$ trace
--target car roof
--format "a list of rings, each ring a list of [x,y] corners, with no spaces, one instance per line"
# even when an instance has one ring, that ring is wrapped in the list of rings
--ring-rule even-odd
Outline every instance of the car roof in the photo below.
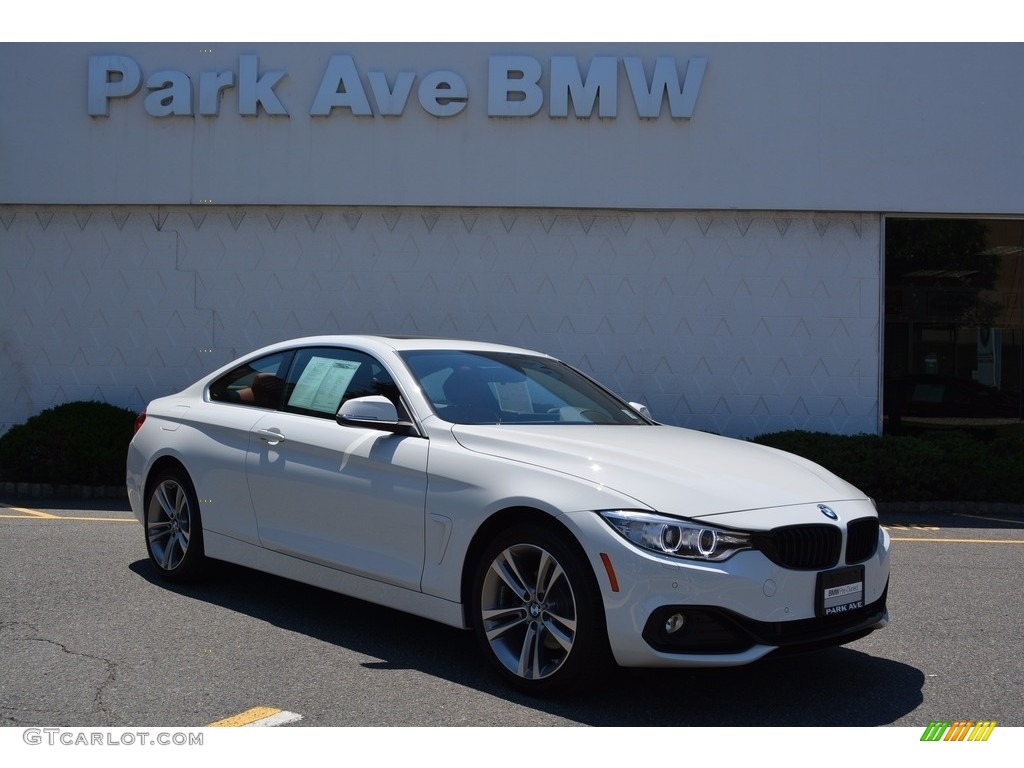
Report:
[[[374,334],[350,334],[348,335],[323,335],[302,337],[284,340],[255,351],[253,354],[260,354],[293,347],[322,345],[337,346],[350,346],[370,351],[380,351],[387,350],[398,352],[421,350],[454,350],[519,353],[547,357],[551,356],[544,353],[524,348],[496,343],[455,338]]]

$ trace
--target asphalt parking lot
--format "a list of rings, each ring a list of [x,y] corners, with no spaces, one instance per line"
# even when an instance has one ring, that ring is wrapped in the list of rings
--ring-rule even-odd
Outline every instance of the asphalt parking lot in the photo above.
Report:
[[[889,628],[847,646],[798,657],[769,659],[749,667],[713,670],[618,670],[588,696],[545,701],[523,697],[500,686],[483,663],[470,634],[303,585],[224,564],[200,586],[170,587],[157,581],[147,561],[141,529],[121,502],[29,504],[24,499],[0,504],[0,595],[0,723],[7,726],[125,727],[151,725],[190,727],[276,717],[281,726],[906,726],[924,728],[931,720],[995,720],[1002,726],[1024,726],[1024,660],[1020,652],[1024,618],[1020,610],[1019,578],[1024,569],[1024,519],[969,510],[958,514],[882,515],[894,542]]]

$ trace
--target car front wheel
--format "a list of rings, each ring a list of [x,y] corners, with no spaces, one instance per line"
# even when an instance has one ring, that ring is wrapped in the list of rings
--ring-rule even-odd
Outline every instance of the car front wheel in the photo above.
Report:
[[[483,553],[474,584],[474,625],[478,639],[486,654],[507,681],[521,690],[538,694],[577,689],[585,682],[590,683],[608,658],[606,633],[600,594],[591,569],[583,554],[543,526],[525,525],[503,532]]]
[[[153,480],[145,507],[145,522],[147,549],[151,561],[161,576],[172,580],[181,581],[200,576],[204,563],[202,527],[197,497],[190,479],[184,470],[164,470]]]

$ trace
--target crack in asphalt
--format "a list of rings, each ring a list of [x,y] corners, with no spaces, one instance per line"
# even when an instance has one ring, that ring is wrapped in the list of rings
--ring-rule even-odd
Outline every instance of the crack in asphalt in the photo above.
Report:
[[[66,655],[97,661],[104,665],[107,678],[96,687],[92,702],[93,706],[92,712],[99,715],[102,721],[96,725],[110,727],[114,726],[114,717],[104,701],[104,692],[117,680],[117,663],[108,658],[70,649],[65,643],[42,636],[37,627],[30,623],[21,621],[0,622],[0,640],[5,631],[15,628],[26,628],[32,634],[13,638],[17,641],[43,643],[56,648]],[[44,712],[49,711],[18,707],[11,707],[0,703],[0,711],[9,712]],[[5,721],[14,719],[8,715],[4,715]]]

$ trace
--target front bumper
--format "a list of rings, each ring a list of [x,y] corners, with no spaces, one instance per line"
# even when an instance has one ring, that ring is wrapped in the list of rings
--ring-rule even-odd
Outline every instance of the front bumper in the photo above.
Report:
[[[742,653],[757,647],[773,648],[779,651],[797,652],[843,644],[858,639],[887,624],[886,589],[880,599],[855,611],[834,616],[777,622],[756,621],[716,606],[666,605],[652,612],[643,630],[643,639],[656,651],[671,654],[711,654],[722,655]],[[682,628],[671,632],[667,630],[671,617],[683,616]]]
[[[888,623],[887,594],[890,567],[888,534],[880,528],[875,553],[856,567],[863,567],[863,605],[836,615],[819,615],[815,597],[820,590],[819,573],[842,569],[798,570],[781,567],[757,550],[740,552],[720,564],[655,556],[628,543],[593,513],[572,513],[562,518],[577,533],[594,567],[602,593],[609,642],[617,664],[627,667],[686,667],[735,666],[749,663],[772,653],[795,652],[851,642]],[[862,518],[867,510],[859,502],[850,502],[843,519]]]

